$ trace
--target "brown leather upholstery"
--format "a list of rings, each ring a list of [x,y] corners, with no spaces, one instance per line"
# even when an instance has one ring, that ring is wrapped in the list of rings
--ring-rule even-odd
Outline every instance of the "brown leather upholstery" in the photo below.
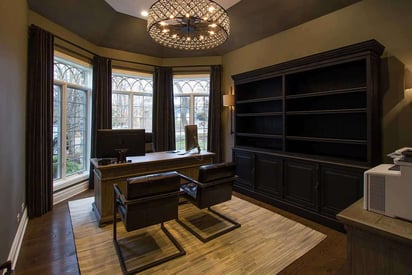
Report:
[[[129,231],[167,221],[177,218],[178,212],[178,193],[180,185],[180,180],[179,175],[175,172],[165,172],[167,173],[156,174],[131,178],[127,179],[126,187],[125,198],[128,203],[118,203],[118,209],[126,230]]]
[[[191,178],[181,174],[180,176],[188,182],[188,183],[182,185],[181,188],[190,202],[196,205],[199,209],[207,208],[209,211],[232,224],[232,225],[207,237],[203,237],[201,234],[181,220],[177,219],[178,222],[198,238],[204,242],[206,242],[230,231],[241,226],[240,224],[233,220],[211,209],[211,206],[231,200],[233,184],[236,178],[235,172],[236,168],[234,163],[219,163],[217,164],[204,165],[199,168],[199,180],[197,181]]]
[[[235,163],[220,163],[214,164],[204,165],[199,168],[199,180],[195,182],[192,179],[192,182],[181,186],[182,190],[191,197],[196,206],[201,209],[208,207],[230,200],[232,195],[232,189],[235,178]]]
[[[217,163],[219,164],[214,164],[204,165],[199,168],[199,176],[198,181],[204,183],[205,183],[224,178],[229,178],[235,176],[236,171],[236,167],[234,163]]]
[[[113,185],[114,189],[114,210],[113,219],[116,220],[116,212],[119,213],[124,225],[126,231],[130,231],[161,223],[161,228],[171,242],[175,245],[177,252],[154,261],[142,265],[131,270],[127,270],[123,255],[117,239],[117,222],[113,222],[113,238],[117,253],[124,273],[135,273],[186,254],[181,246],[168,231],[163,223],[178,218],[178,211],[180,180],[179,174],[175,172],[166,172],[151,175],[135,177],[127,179],[125,194],[123,195],[119,187],[115,184]]]

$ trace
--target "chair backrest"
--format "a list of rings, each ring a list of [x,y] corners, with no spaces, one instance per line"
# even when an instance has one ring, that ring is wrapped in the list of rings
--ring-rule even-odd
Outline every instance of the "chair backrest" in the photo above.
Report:
[[[198,181],[204,183],[205,183],[226,178],[231,178],[235,176],[236,172],[236,168],[235,163],[231,162],[229,163],[221,163],[204,165],[199,168],[199,174]]]
[[[236,168],[235,163],[220,163],[216,164],[203,165],[199,169],[199,174],[198,181],[203,184],[197,187],[196,194],[196,203],[199,208],[204,208],[208,207],[230,200],[232,195],[232,187],[235,180]]]
[[[126,191],[125,198],[128,200],[138,199],[139,198],[152,196],[171,192],[175,192],[179,190],[180,183],[179,176],[177,172],[166,172],[162,173],[152,174],[148,175],[135,177],[127,179],[126,187]]]
[[[153,174],[151,175],[135,177],[127,179],[125,197],[127,201],[135,200],[135,202],[126,204],[125,208],[121,206],[119,208],[121,216],[127,231],[129,231],[163,222],[177,218],[178,214],[178,205],[180,181],[179,175],[175,172],[164,172],[166,173]]]

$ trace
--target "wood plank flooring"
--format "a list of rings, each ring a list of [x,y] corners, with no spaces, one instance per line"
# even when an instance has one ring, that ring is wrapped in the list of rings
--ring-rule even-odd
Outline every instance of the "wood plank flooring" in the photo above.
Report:
[[[16,267],[16,274],[79,274],[79,270],[77,260],[67,202],[62,202],[54,207],[53,211],[41,217],[30,220],[25,235]],[[313,249],[283,270],[279,274],[345,274],[346,268],[345,262],[346,258],[346,235],[271,206],[246,197],[240,194],[234,194],[242,199],[246,199],[260,206],[280,214],[312,228],[327,235],[326,239]],[[93,195],[93,190],[89,190],[71,199],[72,200],[87,197]]]

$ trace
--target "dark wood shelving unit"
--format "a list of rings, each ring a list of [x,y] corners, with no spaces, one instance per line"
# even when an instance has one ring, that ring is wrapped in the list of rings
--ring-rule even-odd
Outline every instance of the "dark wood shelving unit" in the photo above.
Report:
[[[364,42],[244,73],[234,75],[236,104],[235,111],[235,146],[233,150],[233,158],[237,165],[238,180],[234,188],[240,192],[284,208],[338,229],[343,228],[334,216],[362,196],[363,184],[363,171],[380,162],[381,151],[379,77],[380,57],[385,48],[374,39]]]

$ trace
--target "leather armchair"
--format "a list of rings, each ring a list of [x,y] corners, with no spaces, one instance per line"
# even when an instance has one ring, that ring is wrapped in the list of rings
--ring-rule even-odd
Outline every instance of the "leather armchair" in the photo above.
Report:
[[[199,169],[198,181],[181,174],[180,177],[187,181],[181,187],[182,192],[183,190],[186,198],[200,209],[206,208],[209,211],[232,224],[233,225],[225,229],[209,236],[205,238],[188,226],[180,219],[177,220],[180,224],[188,230],[198,238],[204,242],[208,241],[226,233],[236,228],[240,227],[240,224],[233,220],[217,212],[210,207],[226,201],[231,200],[233,184],[236,178],[235,171],[236,171],[236,167],[234,163],[220,163],[216,164],[203,165]]]
[[[177,249],[177,253],[165,257],[143,265],[129,271],[126,266],[121,249],[118,242],[117,235],[117,223],[113,222],[113,239],[122,268],[125,273],[136,273],[180,256],[185,255],[185,251],[166,228],[163,223],[170,220],[177,219],[178,215],[178,209],[180,178],[176,172],[166,172],[157,174],[136,177],[127,179],[125,195],[123,194],[118,186],[114,183],[114,207],[113,220],[116,221],[116,213],[119,213],[126,231],[131,231],[160,223],[162,230]]]

